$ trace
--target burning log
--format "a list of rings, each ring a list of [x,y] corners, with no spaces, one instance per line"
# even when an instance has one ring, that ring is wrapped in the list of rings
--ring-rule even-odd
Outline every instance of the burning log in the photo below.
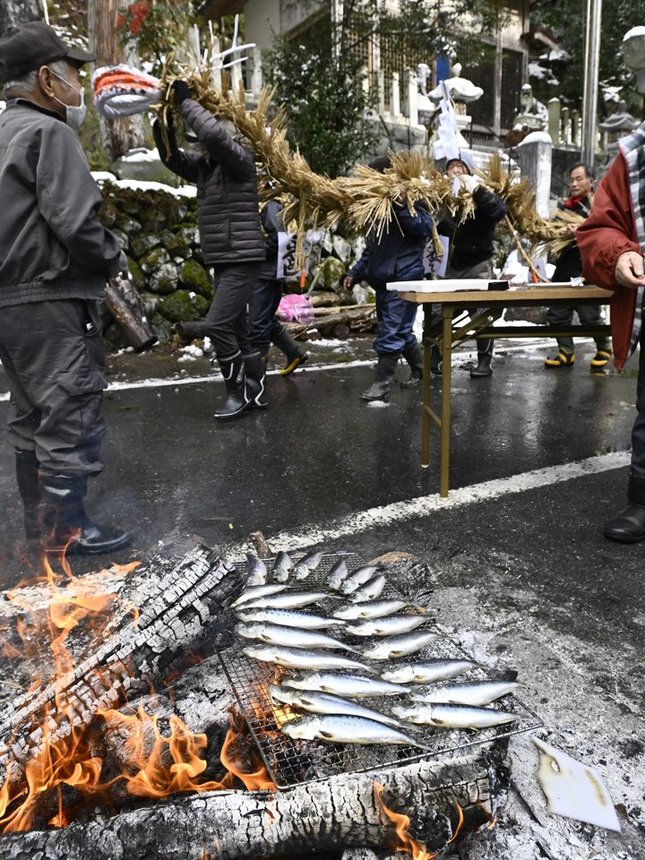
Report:
[[[88,725],[97,713],[117,706],[135,689],[145,688],[157,678],[166,676],[177,654],[188,653],[207,627],[217,630],[216,620],[241,587],[233,564],[222,561],[216,553],[205,547],[198,547],[157,580],[156,587],[133,619],[130,614],[116,617],[103,633],[102,644],[87,657],[43,688],[32,691],[8,707],[0,724],[0,738],[6,739],[0,748],[0,784],[10,771],[12,781],[25,778],[21,765],[37,756],[45,741],[50,744],[68,738],[72,732]]]
[[[90,844],[93,860],[128,858],[200,860],[210,856],[219,860],[329,852],[337,853],[340,848],[364,848],[382,852],[392,848],[423,844],[429,852],[441,850],[453,837],[463,817],[459,807],[482,809],[486,818],[491,814],[486,762],[473,758],[456,758],[445,764],[422,762],[384,772],[346,774],[329,780],[304,784],[286,792],[248,791],[221,791],[164,802],[83,824],[73,824],[65,829],[6,836],[2,839],[3,856],[15,858],[41,856],[54,860],[86,860]],[[401,846],[401,814],[393,811],[393,806],[408,813],[413,833],[406,836],[409,844]]]

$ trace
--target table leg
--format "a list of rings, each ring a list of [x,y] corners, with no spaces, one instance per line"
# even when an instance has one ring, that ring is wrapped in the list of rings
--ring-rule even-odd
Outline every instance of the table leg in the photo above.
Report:
[[[441,498],[447,498],[449,491],[450,445],[451,415],[451,381],[452,359],[452,326],[453,308],[447,304],[443,306],[442,351],[442,381],[441,404],[440,463],[440,476],[439,487]]]
[[[424,306],[423,352],[424,356],[422,387],[422,428],[421,451],[421,468],[429,468],[430,453],[429,449],[431,420],[430,411],[431,367],[431,345],[428,340],[427,329],[429,329],[431,321],[431,305]]]

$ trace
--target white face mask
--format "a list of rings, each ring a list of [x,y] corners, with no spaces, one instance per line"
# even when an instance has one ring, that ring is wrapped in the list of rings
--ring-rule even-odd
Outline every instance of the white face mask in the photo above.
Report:
[[[55,75],[58,79],[62,81],[80,97],[80,104],[77,106],[71,106],[66,104],[54,96],[55,100],[65,107],[66,115],[65,120],[67,125],[76,130],[80,129],[86,117],[87,112],[87,108],[84,102],[84,92],[82,88],[78,90],[70,84],[67,80],[50,68],[48,67],[50,72]]]

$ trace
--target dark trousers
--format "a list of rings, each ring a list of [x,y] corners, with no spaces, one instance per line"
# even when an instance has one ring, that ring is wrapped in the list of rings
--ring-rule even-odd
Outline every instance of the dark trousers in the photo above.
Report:
[[[218,358],[227,358],[240,351],[244,354],[249,354],[252,350],[248,332],[248,308],[254,285],[258,279],[261,262],[215,265],[214,270],[215,296],[204,322],[204,334],[209,337]]]
[[[639,370],[637,385],[637,416],[632,429],[632,451],[631,464],[632,472],[641,477],[645,478],[645,326],[642,327],[640,341]]]
[[[374,350],[381,355],[393,354],[398,355],[407,349],[417,345],[417,339],[413,331],[413,326],[417,310],[417,304],[402,299],[396,291],[387,290],[386,285],[381,283],[372,283],[376,296],[376,306],[378,325],[377,334],[373,344]]]
[[[102,392],[106,385],[104,373],[104,346],[101,334],[99,302],[65,299],[53,301],[32,303],[2,309],[0,313],[0,357],[8,378],[11,395],[9,422],[9,439],[16,449],[34,451],[42,474],[76,477],[98,474],[102,468],[99,458],[105,425],[102,415]]]
[[[574,312],[577,312],[581,325],[601,325],[606,323],[602,314],[600,305],[581,305],[579,306],[556,306],[548,308],[546,322],[551,325],[571,326]],[[556,337],[560,349],[569,353],[574,353],[574,342],[572,337]],[[611,349],[611,341],[609,337],[594,338],[598,349]]]
[[[254,350],[259,350],[262,355],[267,353],[274,338],[284,330],[282,325],[275,315],[283,294],[283,280],[259,278],[254,287],[249,306],[249,337]]]

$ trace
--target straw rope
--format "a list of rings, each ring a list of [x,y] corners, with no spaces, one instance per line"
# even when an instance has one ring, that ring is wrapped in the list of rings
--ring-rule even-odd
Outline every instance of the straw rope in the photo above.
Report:
[[[286,134],[286,118],[283,109],[272,109],[272,90],[263,88],[254,111],[246,110],[246,95],[242,86],[239,93],[217,91],[212,85],[209,70],[205,68],[185,76],[196,99],[216,116],[232,121],[242,136],[247,139],[270,182],[265,183],[263,198],[279,197],[283,203],[285,223],[295,220],[298,236],[296,253],[301,265],[305,230],[312,226],[332,228],[342,225],[345,231],[363,235],[371,230],[381,231],[393,220],[393,203],[405,204],[413,215],[420,202],[438,217],[447,213],[459,223],[473,215],[475,208],[471,194],[464,189],[453,197],[452,181],[437,170],[432,160],[417,152],[391,152],[392,168],[383,174],[366,166],[357,166],[352,175],[335,179],[315,173],[300,153],[291,151]],[[475,171],[482,185],[499,196],[507,205],[508,217],[498,225],[513,237],[524,257],[531,260],[522,248],[518,236],[527,239],[533,247],[542,244],[550,254],[557,255],[574,240],[568,228],[576,216],[561,212],[552,220],[543,219],[535,210],[535,193],[526,179],[519,180],[504,169],[499,155],[493,154],[485,171]],[[172,78],[163,73],[161,115],[166,117],[173,106],[170,86]],[[439,239],[433,236],[435,247]]]

